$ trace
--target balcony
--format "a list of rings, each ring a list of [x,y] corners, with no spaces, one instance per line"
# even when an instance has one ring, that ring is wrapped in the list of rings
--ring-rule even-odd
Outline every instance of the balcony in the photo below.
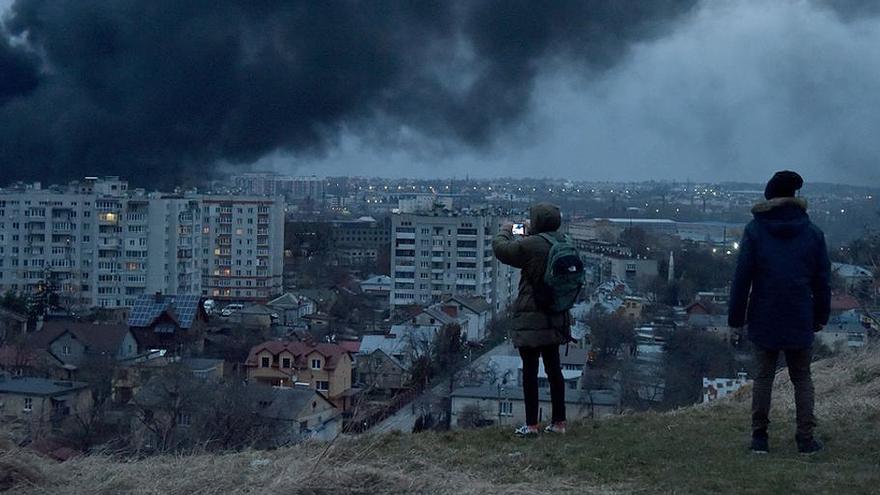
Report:
[[[115,212],[100,212],[98,215],[98,223],[101,225],[116,225],[119,220],[119,214]]]

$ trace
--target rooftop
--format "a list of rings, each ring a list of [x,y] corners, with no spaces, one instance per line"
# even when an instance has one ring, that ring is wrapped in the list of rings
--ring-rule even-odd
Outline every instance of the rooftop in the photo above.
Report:
[[[148,327],[162,314],[167,312],[174,316],[180,327],[186,329],[191,327],[198,314],[200,296],[196,294],[180,295],[143,294],[136,300],[131,312],[128,322],[129,327]]]
[[[69,392],[88,388],[88,384],[83,382],[63,381],[42,378],[26,377],[7,377],[4,375],[0,375],[0,393],[4,393],[22,395],[47,396],[52,396],[63,395]]]

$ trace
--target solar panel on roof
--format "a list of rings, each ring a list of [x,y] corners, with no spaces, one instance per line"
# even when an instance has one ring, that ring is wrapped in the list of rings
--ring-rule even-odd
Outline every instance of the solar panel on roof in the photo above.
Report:
[[[198,311],[200,295],[190,294],[192,295],[167,295],[157,299],[155,295],[142,295],[135,303],[128,321],[128,325],[134,327],[147,327],[163,312],[170,308],[176,316],[182,328],[189,328],[192,324]]]

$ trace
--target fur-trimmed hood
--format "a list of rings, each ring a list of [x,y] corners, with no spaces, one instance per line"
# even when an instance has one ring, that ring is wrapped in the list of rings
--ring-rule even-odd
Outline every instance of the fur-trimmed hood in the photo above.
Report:
[[[806,211],[808,205],[806,199],[798,197],[778,197],[768,200],[759,202],[752,207],[751,212],[754,214],[765,213],[777,208],[784,206],[792,205],[800,207],[802,210]]]
[[[810,225],[809,217],[806,212],[807,204],[805,199],[797,197],[779,197],[757,203],[752,209],[753,214],[756,222],[773,236],[779,238],[791,238],[796,236]]]

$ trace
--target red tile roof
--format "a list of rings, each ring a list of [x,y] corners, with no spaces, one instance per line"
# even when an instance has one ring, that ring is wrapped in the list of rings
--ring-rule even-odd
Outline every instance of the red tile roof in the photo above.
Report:
[[[841,294],[837,295],[832,295],[831,300],[831,311],[847,311],[852,309],[856,309],[861,307],[860,303],[855,297],[848,294]]]
[[[355,354],[359,352],[361,344],[360,340],[343,340],[338,344],[343,348],[350,353]]]
[[[323,368],[328,369],[334,369],[338,363],[341,356],[350,352],[346,349],[338,344],[326,343],[320,343],[316,345],[310,345],[303,342],[293,341],[268,341],[253,347],[250,352],[247,360],[245,366],[258,366],[258,355],[265,350],[269,351],[273,356],[277,356],[284,351],[290,352],[294,357],[295,363],[300,367],[305,367],[307,363],[305,362],[306,356],[316,351],[323,356],[326,361]]]

